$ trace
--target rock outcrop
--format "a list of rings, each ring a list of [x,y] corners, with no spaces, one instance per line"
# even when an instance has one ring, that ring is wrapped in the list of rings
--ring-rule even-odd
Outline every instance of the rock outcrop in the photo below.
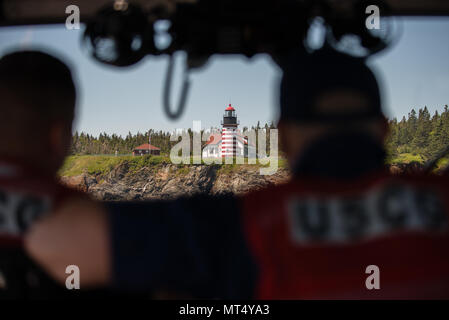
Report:
[[[135,200],[158,199],[168,199],[186,195],[192,195],[202,193],[214,195],[225,194],[241,194],[268,186],[282,183],[288,180],[290,176],[288,169],[280,168],[274,175],[260,175],[258,167],[245,165],[232,167],[229,169],[225,166],[194,165],[186,166],[180,166],[168,164],[152,167],[144,167],[134,172],[129,167],[126,162],[114,168],[107,175],[91,175],[84,173],[80,175],[71,177],[61,177],[62,182],[70,187],[90,193],[94,197],[101,200]]]
[[[274,175],[260,175],[258,167],[249,165],[233,166],[194,165],[186,166],[179,166],[172,164],[164,164],[140,168],[136,171],[131,170],[127,161],[113,168],[108,174],[90,175],[86,173],[77,176],[67,177],[61,177],[61,182],[71,187],[89,193],[95,198],[102,200],[135,200],[158,199],[167,199],[202,193],[213,195],[231,194],[242,194],[265,187],[286,182],[290,177],[289,170],[280,167]],[[388,167],[392,174],[402,174],[422,170],[422,165],[414,164],[395,164]]]

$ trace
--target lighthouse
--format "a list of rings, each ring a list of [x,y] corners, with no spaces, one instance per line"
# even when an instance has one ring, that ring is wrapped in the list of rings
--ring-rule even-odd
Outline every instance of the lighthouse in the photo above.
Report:
[[[229,105],[225,110],[222,123],[222,134],[221,153],[222,157],[232,157],[236,156],[237,152],[237,131],[238,123],[235,110],[230,103]]]
[[[255,153],[255,146],[254,141],[248,141],[248,138],[241,133],[238,128],[239,123],[235,110],[230,103],[226,109],[221,123],[222,127],[221,133],[219,132],[211,133],[203,149],[202,154],[202,158],[238,157],[254,157]]]

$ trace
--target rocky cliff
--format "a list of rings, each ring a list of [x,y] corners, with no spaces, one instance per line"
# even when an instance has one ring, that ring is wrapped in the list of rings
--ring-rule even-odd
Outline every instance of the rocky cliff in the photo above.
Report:
[[[89,174],[85,173],[69,177],[61,177],[61,181],[69,186],[89,193],[99,200],[133,200],[156,199],[167,199],[185,195],[191,195],[199,193],[204,193],[213,195],[230,193],[239,194],[271,185],[282,183],[289,179],[290,173],[286,168],[279,168],[274,175],[261,175],[257,166],[244,165],[226,166],[193,165],[187,166],[179,166],[171,164],[143,167],[136,171],[132,171],[128,163],[124,162],[114,168],[106,174]]]
[[[281,167],[274,175],[260,175],[258,166],[250,165],[192,165],[180,166],[168,163],[160,163],[136,168],[131,161],[123,161],[105,172],[85,173],[69,176],[62,176],[60,181],[69,186],[89,193],[94,197],[100,200],[128,200],[167,199],[187,195],[202,193],[213,195],[232,193],[233,194],[242,194],[252,190],[256,190],[267,186],[279,184],[288,181],[290,174],[287,168]],[[416,163],[409,164],[394,164],[389,166],[390,172],[394,174],[410,173],[422,170],[423,166]]]

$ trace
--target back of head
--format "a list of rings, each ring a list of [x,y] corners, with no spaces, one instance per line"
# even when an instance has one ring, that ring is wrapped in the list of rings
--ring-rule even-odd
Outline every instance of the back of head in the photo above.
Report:
[[[326,45],[324,48],[311,53],[300,51],[293,52],[281,60],[281,66],[283,70],[280,92],[280,120],[279,127],[282,146],[291,165],[295,166],[306,157],[312,163],[316,163],[320,155],[315,151],[324,149],[330,152],[348,154],[347,149],[356,149],[363,145],[367,148],[374,148],[378,150],[379,160],[383,156],[382,143],[386,133],[386,123],[382,112],[380,94],[378,82],[374,74],[366,64],[364,59],[352,57],[336,51]]]
[[[294,52],[285,58],[282,65],[283,71],[280,94],[281,120],[299,123],[327,123],[334,124],[343,122],[348,123],[352,121],[357,121],[374,119],[382,116],[379,87],[375,75],[365,63],[364,59],[352,57],[336,51],[328,47],[323,48],[310,54],[305,52]]]
[[[46,155],[51,157],[53,152],[62,153],[54,150],[59,148],[51,145],[56,142],[52,140],[51,135],[62,135],[60,143],[67,144],[67,135],[70,136],[76,101],[76,90],[70,69],[60,60],[48,54],[38,51],[20,51],[5,55],[0,60],[0,98],[2,102],[2,117],[0,117],[0,155],[21,158],[25,156],[24,151],[38,155]],[[51,132],[56,126],[60,126],[59,132]]]

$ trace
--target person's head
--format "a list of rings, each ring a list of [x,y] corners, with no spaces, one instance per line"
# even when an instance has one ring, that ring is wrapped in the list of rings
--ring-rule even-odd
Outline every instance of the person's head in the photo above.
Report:
[[[281,145],[291,165],[295,163],[307,146],[316,140],[338,134],[360,134],[367,135],[381,143],[384,139],[387,132],[387,122],[382,112],[380,95],[378,83],[372,71],[367,66],[364,60],[348,56],[327,48],[310,53],[295,53],[286,58],[282,66],[283,70],[280,92],[280,118],[278,126],[281,139]]]
[[[0,58],[0,92],[1,106],[0,129],[0,157],[9,157],[32,163],[49,173],[55,173],[62,163],[69,149],[71,140],[71,133],[76,101],[76,87],[70,70],[66,64],[51,55],[37,51],[21,51],[8,54]]]

